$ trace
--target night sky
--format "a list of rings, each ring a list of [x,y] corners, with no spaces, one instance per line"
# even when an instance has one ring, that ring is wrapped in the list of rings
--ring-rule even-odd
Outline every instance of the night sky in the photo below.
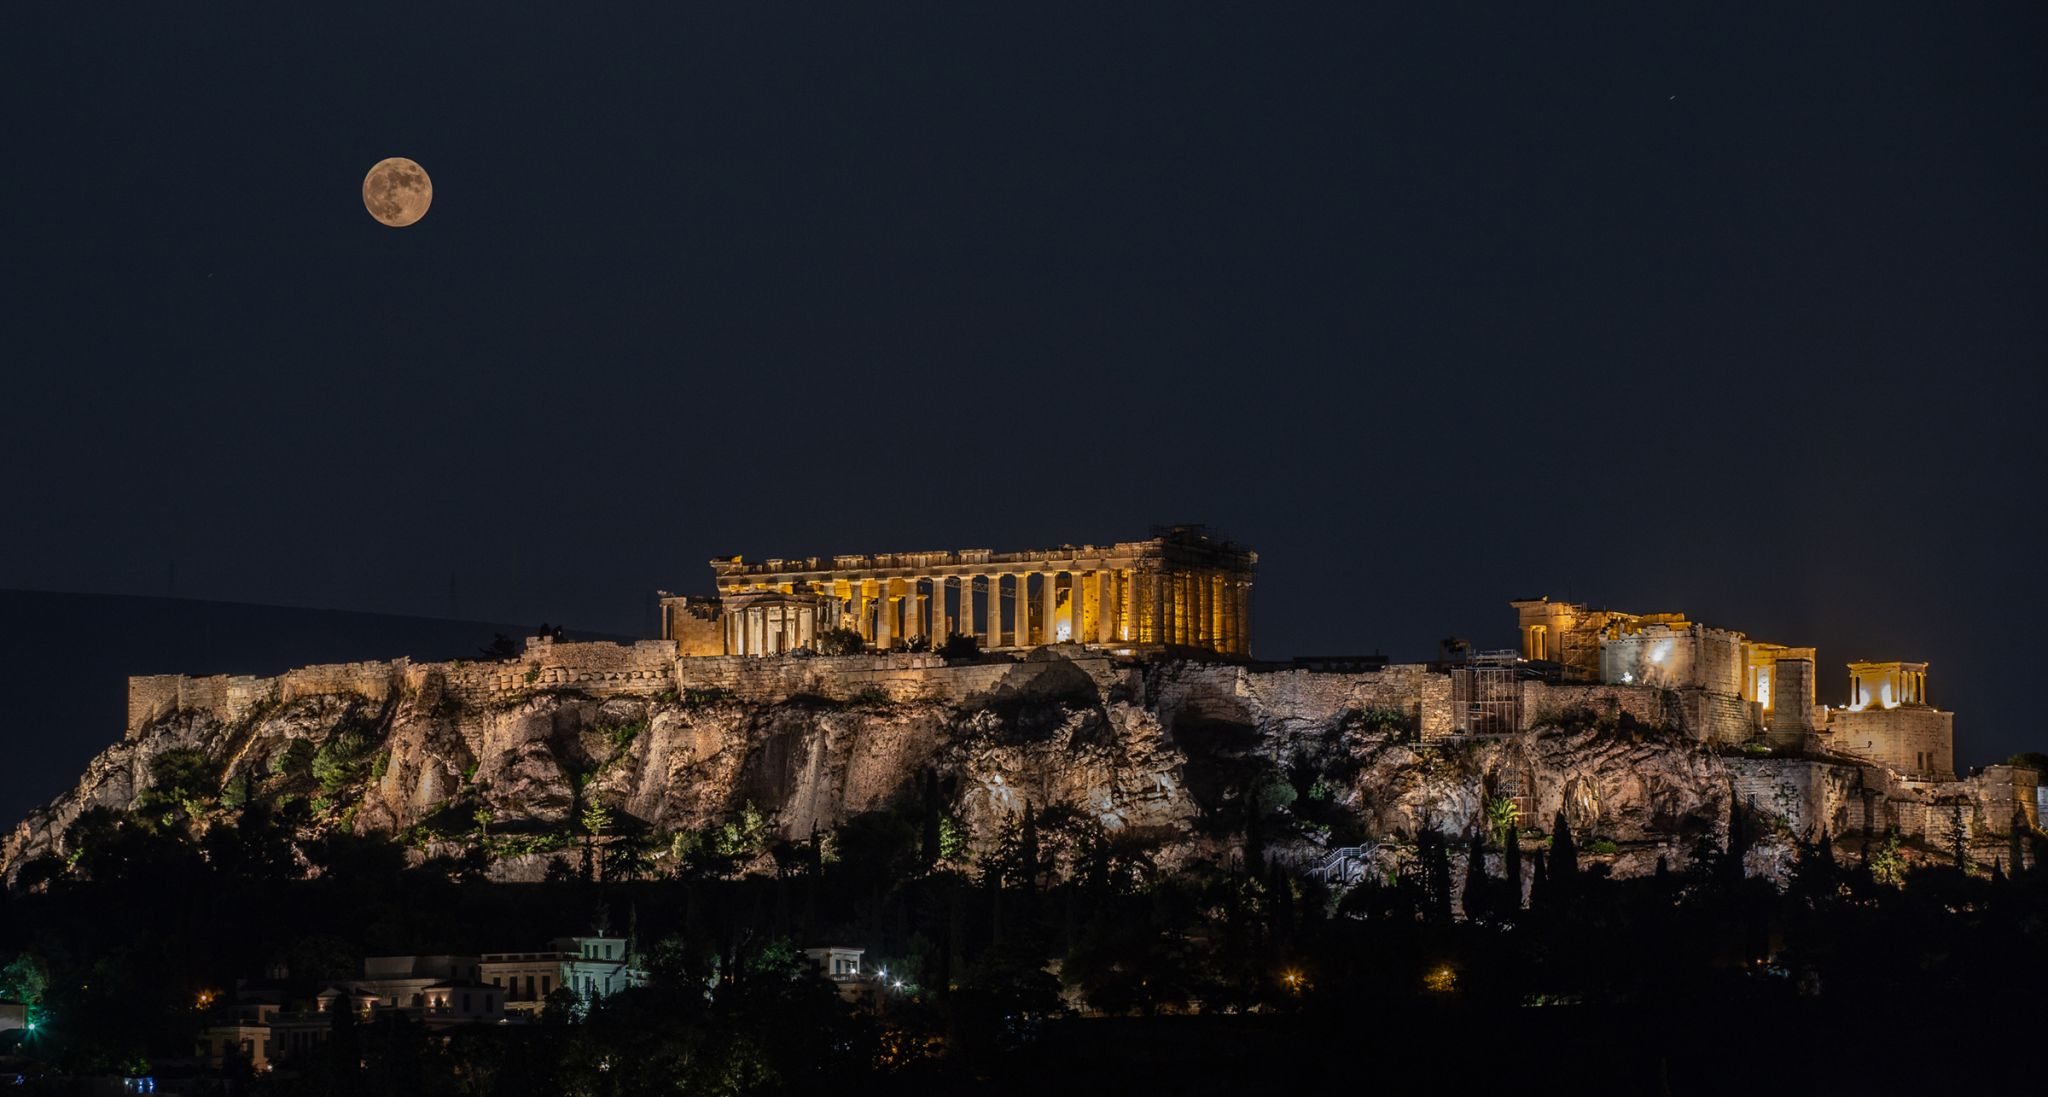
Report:
[[[1137,538],[1157,523],[1203,522],[1262,553],[1255,648],[1263,656],[1373,652],[1420,660],[1447,634],[1507,647],[1513,598],[1545,594],[1693,618],[1821,651],[1824,700],[1840,701],[1850,658],[1926,659],[1933,701],[1958,711],[1959,763],[2048,746],[2040,711],[2043,349],[2048,349],[2048,9],[2038,4],[1555,5],[1203,5],[662,4],[630,16],[541,5],[13,5],[0,20],[0,85],[6,92],[0,444],[9,472],[0,587],[195,597],[652,633],[654,589],[708,590],[708,557],[981,547],[1006,550]],[[434,177],[433,210],[411,229],[383,228],[361,206],[361,175],[384,156],[413,157]]]

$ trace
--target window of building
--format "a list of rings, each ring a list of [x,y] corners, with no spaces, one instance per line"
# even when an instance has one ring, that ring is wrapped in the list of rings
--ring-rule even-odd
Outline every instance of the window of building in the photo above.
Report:
[[[1771,706],[1771,692],[1772,670],[1767,667],[1759,667],[1756,671],[1756,689],[1757,701],[1764,708],[1768,710]]]
[[[552,981],[551,976],[543,975],[540,979],[541,984],[540,989],[541,996],[544,997],[551,992],[552,986]]]

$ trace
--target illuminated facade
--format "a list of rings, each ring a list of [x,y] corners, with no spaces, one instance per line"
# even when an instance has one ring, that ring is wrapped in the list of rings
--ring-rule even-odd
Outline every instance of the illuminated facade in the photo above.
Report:
[[[1953,780],[1953,716],[1927,705],[1925,662],[1851,662],[1849,702],[1839,710],[1816,705],[1816,649],[1755,641],[1739,632],[1702,626],[1677,613],[1635,614],[1540,598],[1514,601],[1523,659],[1551,667],[1559,681],[1672,691],[1688,708],[1693,726],[1710,729],[1706,738],[1732,743],[1760,740],[1777,749],[1821,751],[1885,766],[1906,777],[1926,781]]]
[[[663,596],[664,638],[678,641],[684,654],[775,655],[817,648],[822,633],[836,629],[855,632],[870,649],[882,650],[970,635],[985,650],[1017,650],[1058,643],[1076,643],[1117,649],[1198,651],[1239,658],[1250,655],[1251,589],[1257,558],[1248,548],[1211,538],[1199,527],[1173,527],[1148,540],[1008,553],[979,549],[748,561],[739,556],[711,561],[718,589],[717,601]]]

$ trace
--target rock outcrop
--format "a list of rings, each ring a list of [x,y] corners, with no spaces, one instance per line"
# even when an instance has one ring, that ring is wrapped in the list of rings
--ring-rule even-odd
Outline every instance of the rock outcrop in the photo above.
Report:
[[[1341,849],[1398,848],[1428,830],[1467,836],[1511,803],[1525,826],[1545,831],[1561,811],[1588,846],[1588,859],[1622,875],[1643,872],[1725,829],[1735,796],[1758,818],[1761,845],[1861,826],[1869,808],[1865,772],[1850,764],[1715,752],[1676,730],[1591,712],[1512,735],[1430,735],[1418,699],[1439,686],[1416,668],[1330,673],[1228,664],[1118,660],[1083,650],[1040,649],[1027,659],[986,658],[953,665],[929,655],[763,660],[693,659],[588,672],[557,665],[363,664],[271,680],[139,680],[129,734],[94,760],[73,792],[34,812],[0,843],[0,869],[10,880],[34,857],[67,854],[66,833],[84,811],[134,809],[174,758],[204,774],[193,815],[203,827],[249,797],[307,802],[306,827],[403,837],[418,854],[482,847],[499,878],[533,878],[590,830],[589,809],[602,810],[601,835],[634,836],[659,864],[683,837],[723,825],[750,808],[770,837],[801,843],[862,813],[920,803],[935,788],[970,857],[990,850],[1029,805],[1146,841],[1162,866],[1256,855],[1312,871]]]

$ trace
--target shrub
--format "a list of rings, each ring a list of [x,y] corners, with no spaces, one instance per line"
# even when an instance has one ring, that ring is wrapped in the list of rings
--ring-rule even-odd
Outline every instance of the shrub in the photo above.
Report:
[[[822,631],[817,638],[818,650],[821,654],[829,656],[843,656],[860,654],[866,651],[866,642],[858,631],[847,628],[835,628]]]
[[[1618,846],[1613,840],[1602,838],[1596,838],[1588,842],[1585,846],[1586,853],[1598,855],[1613,855],[1618,853]]]
[[[385,776],[388,771],[391,753],[387,750],[378,752],[372,764],[370,777],[373,782],[380,782]]]
[[[977,658],[981,653],[980,643],[976,637],[957,633],[949,635],[939,649],[939,654],[949,660]]]
[[[886,705],[891,703],[891,698],[884,690],[875,686],[868,686],[854,696],[853,701],[858,704],[877,705]]]
[[[316,750],[314,744],[308,739],[296,738],[289,741],[283,749],[271,755],[268,765],[272,774],[294,778],[308,776]]]
[[[240,809],[248,803],[251,783],[248,774],[238,774],[227,782],[222,791],[221,800],[222,805],[230,809]]]
[[[646,721],[633,721],[610,727],[606,729],[612,750],[616,753],[626,750],[647,726]]]
[[[311,773],[323,791],[330,793],[362,777],[367,768],[367,757],[370,744],[362,734],[354,731],[346,731],[334,737],[317,749],[310,764]]]
[[[165,799],[181,804],[199,802],[211,798],[218,787],[216,771],[212,762],[203,751],[190,748],[179,748],[159,754],[151,763],[152,787]]]

